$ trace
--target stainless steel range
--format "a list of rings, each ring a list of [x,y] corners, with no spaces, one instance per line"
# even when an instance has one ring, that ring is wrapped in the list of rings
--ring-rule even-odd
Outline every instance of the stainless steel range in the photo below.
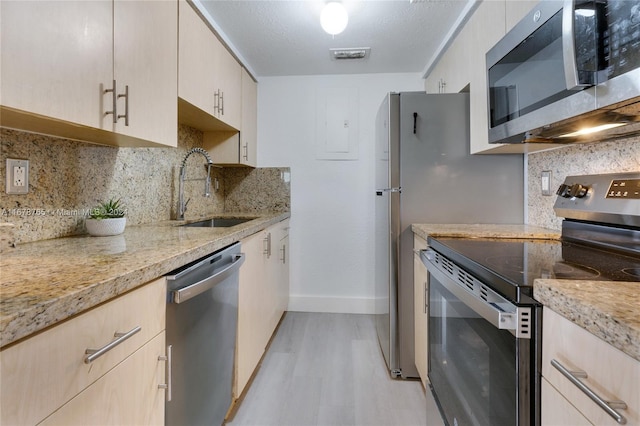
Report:
[[[540,425],[541,307],[533,298],[533,283],[536,278],[640,282],[640,173],[615,174],[568,177],[558,190],[554,209],[558,216],[564,217],[561,240],[428,238],[429,249],[420,254],[429,272],[429,379],[445,420],[452,425]]]

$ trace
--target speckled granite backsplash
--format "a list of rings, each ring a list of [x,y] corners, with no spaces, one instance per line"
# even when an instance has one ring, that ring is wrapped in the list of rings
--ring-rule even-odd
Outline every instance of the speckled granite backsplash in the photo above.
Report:
[[[0,226],[0,240],[4,246],[11,240],[21,243],[84,233],[84,213],[99,202],[111,198],[121,198],[127,209],[128,224],[142,224],[175,218],[178,195],[178,177],[181,162],[190,148],[202,146],[203,134],[198,130],[185,126],[179,126],[178,148],[122,148],[103,146],[0,128],[0,160],[4,178],[6,158],[28,159],[30,163],[29,195],[7,195],[2,187],[0,199],[0,223],[13,223],[14,227]],[[195,153],[187,161],[187,175],[185,185],[185,199],[190,199],[185,218],[195,218],[225,212],[289,211],[290,183],[282,178],[290,169],[270,168],[261,169],[239,168],[212,168],[212,193],[210,198],[204,198],[205,158]],[[215,178],[219,183],[219,190],[214,192]]]
[[[557,230],[561,229],[561,218],[556,218],[553,207],[556,198],[555,191],[564,180],[566,176],[592,174],[616,173],[621,172],[640,171],[640,137],[590,144],[577,144],[550,151],[528,154],[528,224]],[[551,187],[553,196],[541,196],[541,172],[549,169],[552,173]]]

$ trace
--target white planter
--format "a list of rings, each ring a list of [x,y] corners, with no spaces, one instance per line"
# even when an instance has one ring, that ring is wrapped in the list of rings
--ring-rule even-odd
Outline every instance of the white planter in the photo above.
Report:
[[[86,218],[85,223],[86,229],[89,234],[93,236],[108,236],[117,235],[123,233],[126,225],[126,216],[121,218],[94,219]]]

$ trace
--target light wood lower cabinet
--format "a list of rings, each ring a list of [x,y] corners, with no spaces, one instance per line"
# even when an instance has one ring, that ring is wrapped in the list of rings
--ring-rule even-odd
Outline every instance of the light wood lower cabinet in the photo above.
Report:
[[[541,412],[541,424],[545,426],[591,426],[592,424],[561,394],[544,378],[541,379],[541,403],[543,408]]]
[[[290,220],[285,220],[241,241],[243,254],[245,253],[245,262],[240,270],[237,343],[236,352],[236,368],[234,386],[234,400],[240,397],[264,353],[267,345],[288,305],[289,291],[288,232]]]
[[[626,425],[640,425],[640,362],[615,348],[564,317],[545,307],[543,313],[542,376],[549,386],[542,387],[542,418],[548,420],[550,424],[575,424],[562,422],[569,416],[571,420],[580,418],[576,415],[564,411],[567,404],[575,408],[578,413],[591,423],[598,426],[615,425],[619,423],[556,368],[552,364],[552,359],[569,371],[596,394],[606,401],[623,401],[627,408],[615,408],[626,420]],[[586,377],[581,376],[580,372],[586,373]],[[566,401],[557,401],[561,397]],[[551,395],[559,397],[554,399]]]
[[[428,275],[427,270],[421,259],[418,251],[423,250],[427,248],[427,242],[416,234],[414,237],[414,315],[415,343],[414,347],[415,353],[415,364],[424,387],[426,388],[428,380],[427,376],[428,372]]]
[[[37,424],[90,388],[114,374],[100,390],[94,390],[88,395],[110,396],[99,402],[118,416],[114,424],[143,424],[135,420],[142,418],[160,419],[159,424],[164,420],[164,404],[158,405],[156,398],[164,398],[164,391],[158,389],[158,385],[163,383],[165,362],[159,362],[158,357],[164,355],[164,340],[166,289],[165,279],[161,278],[50,328],[34,336],[3,349],[0,353],[0,425],[30,425]],[[79,424],[105,423],[96,410],[100,404],[90,404],[83,398],[81,403],[75,406],[87,412],[78,417]],[[131,336],[88,363],[86,349],[99,349],[120,338],[115,334],[133,332]],[[116,373],[115,367],[131,362],[135,367],[127,367],[128,374]],[[127,410],[136,405],[141,413],[132,413],[130,418]],[[157,342],[142,352],[138,351],[150,341]],[[50,424],[70,424],[65,421],[56,422],[52,420]],[[82,423],[83,418],[94,419],[89,422]],[[116,385],[115,390],[106,390]],[[125,394],[129,396],[124,399],[120,397]]]
[[[165,333],[164,331],[141,348],[42,422],[40,425],[84,426],[94,424],[118,426],[125,425],[164,425],[164,413],[165,391],[158,387],[165,383],[165,362],[158,359],[165,351]]]

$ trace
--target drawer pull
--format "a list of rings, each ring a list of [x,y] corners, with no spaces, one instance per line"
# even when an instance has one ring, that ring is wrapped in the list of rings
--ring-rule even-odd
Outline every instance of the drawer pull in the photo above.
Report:
[[[123,342],[135,334],[141,331],[141,327],[138,326],[126,333],[120,333],[116,332],[113,336],[117,338],[99,349],[86,349],[85,352],[86,355],[84,359],[84,364],[89,364]]]
[[[622,401],[606,401],[579,380],[582,378],[588,378],[586,372],[580,371],[574,372],[570,371],[556,360],[551,360],[551,365],[559,371],[572,383],[577,387],[608,414],[618,422],[616,423],[624,425],[628,422],[623,415],[616,411],[616,409],[627,409],[627,404]]]

